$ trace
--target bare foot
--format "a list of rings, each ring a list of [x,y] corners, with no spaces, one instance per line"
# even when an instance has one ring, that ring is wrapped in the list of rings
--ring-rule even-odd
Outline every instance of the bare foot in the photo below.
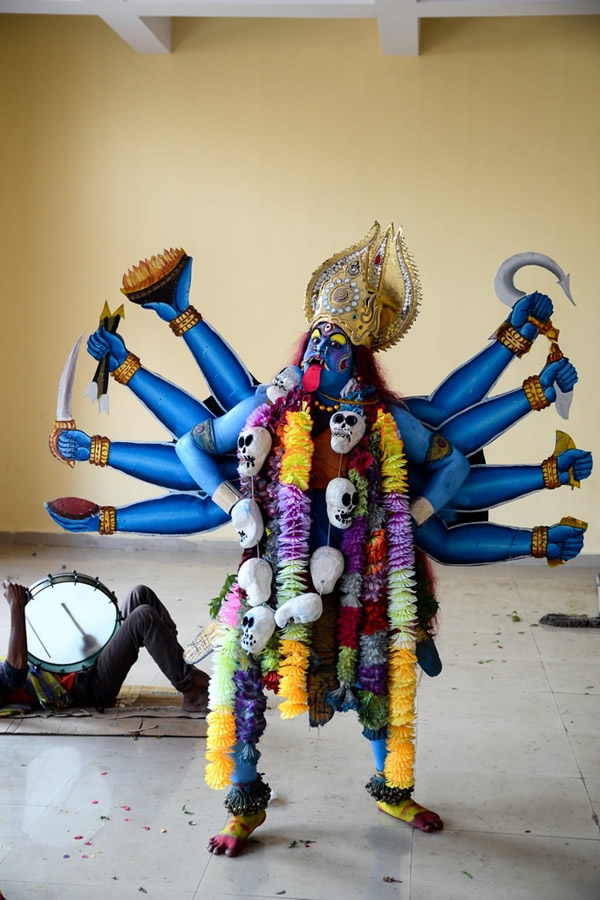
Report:
[[[200,713],[208,711],[207,700],[208,702],[208,688],[209,676],[201,670],[195,669],[193,675],[193,681],[191,686],[187,691],[183,693],[182,710],[188,712],[196,712]]]
[[[253,831],[265,821],[267,813],[263,810],[255,814],[246,816],[242,815],[232,816],[223,830],[218,834],[210,838],[208,845],[209,852],[218,855],[224,854],[230,857],[237,856],[245,845],[248,838]]]
[[[377,804],[378,809],[424,832],[428,832],[437,831],[443,829],[443,822],[440,818],[437,813],[427,809],[410,798],[398,804],[390,804],[379,801]]]

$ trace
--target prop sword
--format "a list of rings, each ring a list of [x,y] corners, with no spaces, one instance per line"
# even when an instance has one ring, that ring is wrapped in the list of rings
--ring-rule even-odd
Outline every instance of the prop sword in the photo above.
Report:
[[[499,299],[505,304],[512,308],[518,300],[527,293],[515,287],[514,277],[518,270],[526,266],[535,265],[546,269],[558,277],[558,284],[572,304],[576,305],[570,290],[570,275],[564,272],[555,260],[544,254],[533,252],[523,252],[514,255],[505,260],[497,270],[494,281],[494,289]],[[561,417],[567,420],[573,395],[573,391],[564,392],[555,384],[556,396],[555,408]],[[557,342],[559,332],[552,325],[549,320],[545,333],[552,343],[551,352],[552,361],[563,356]]]
[[[72,391],[77,361],[81,343],[84,335],[81,334],[68,356],[59,382],[57,399],[56,416],[55,421],[49,436],[49,447],[52,454],[55,458],[71,467],[75,466],[76,460],[65,460],[59,452],[57,443],[60,433],[65,430],[75,429],[76,425],[72,416],[71,403]]]
[[[100,412],[109,412],[108,389],[109,370],[108,366],[109,354],[106,354],[98,363],[94,376],[84,395],[90,397],[94,403],[98,401]],[[112,334],[116,333],[121,318],[124,318],[124,306],[122,305],[112,314],[106,302],[105,303],[99,321],[99,326],[104,327],[108,332]]]

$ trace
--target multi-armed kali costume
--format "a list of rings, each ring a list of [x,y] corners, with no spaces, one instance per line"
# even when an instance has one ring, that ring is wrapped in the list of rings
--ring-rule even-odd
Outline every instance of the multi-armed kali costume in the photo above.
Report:
[[[68,501],[47,504],[54,521],[71,530],[136,531],[184,534],[215,527],[231,516],[244,549],[240,570],[218,613],[222,628],[209,694],[207,782],[216,789],[232,784],[226,803],[233,819],[208,845],[212,852],[235,855],[265,815],[270,790],[257,773],[258,741],[266,727],[264,687],[278,690],[284,719],[309,711],[311,724],[322,725],[337,711],[356,710],[365,736],[372,742],[376,770],[367,787],[382,810],[428,832],[443,826],[438,816],[412,801],[416,670],[418,662],[432,675],[440,669],[428,628],[437,608],[424,554],[452,564],[483,563],[531,555],[562,562],[578,554],[583,544],[584,523],[568,519],[555,526],[519,530],[482,521],[455,525],[457,512],[487,508],[541,488],[577,483],[591,472],[591,457],[564,438],[543,466],[470,466],[467,458],[531,410],[551,405],[558,389],[569,392],[578,376],[560,351],[549,319],[553,305],[538,293],[522,298],[486,349],[451,375],[429,398],[400,399],[386,388],[372,355],[395,344],[411,325],[419,307],[419,279],[400,232],[374,226],[364,240],[327,260],[313,276],[306,292],[306,312],[310,327],[298,359],[267,386],[254,389],[246,370],[188,302],[191,261],[182,252],[153,258],[151,267],[138,266],[129,276],[124,292],[165,319],[178,323],[224,413],[218,417],[188,395],[144,369],[119,338],[101,329],[88,342],[92,356],[110,354],[109,367],[156,413],[178,441],[170,444],[108,444],[105,462],[138,477],[176,490],[165,497],[124,508],[91,508],[75,517]],[[487,394],[512,358],[527,351],[539,331],[553,338],[552,353],[542,371],[517,390],[487,400]],[[64,459],[94,460],[94,439],[71,427],[56,438],[57,453]],[[238,450],[237,477],[228,454]]]

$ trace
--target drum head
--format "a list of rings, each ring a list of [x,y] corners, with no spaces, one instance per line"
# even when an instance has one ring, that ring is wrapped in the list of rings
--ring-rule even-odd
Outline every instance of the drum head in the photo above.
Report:
[[[51,672],[66,673],[80,670],[93,664],[120,624],[120,618],[116,596],[97,579],[77,572],[50,575],[31,586],[25,610],[28,651],[28,658],[31,663]]]

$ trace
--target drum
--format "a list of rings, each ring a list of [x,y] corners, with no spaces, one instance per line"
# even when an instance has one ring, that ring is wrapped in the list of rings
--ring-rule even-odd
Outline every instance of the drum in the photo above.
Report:
[[[26,626],[29,662],[51,672],[60,673],[74,672],[91,666],[120,625],[121,618],[116,597],[99,579],[75,571],[51,574],[28,587],[28,600],[25,607]]]

